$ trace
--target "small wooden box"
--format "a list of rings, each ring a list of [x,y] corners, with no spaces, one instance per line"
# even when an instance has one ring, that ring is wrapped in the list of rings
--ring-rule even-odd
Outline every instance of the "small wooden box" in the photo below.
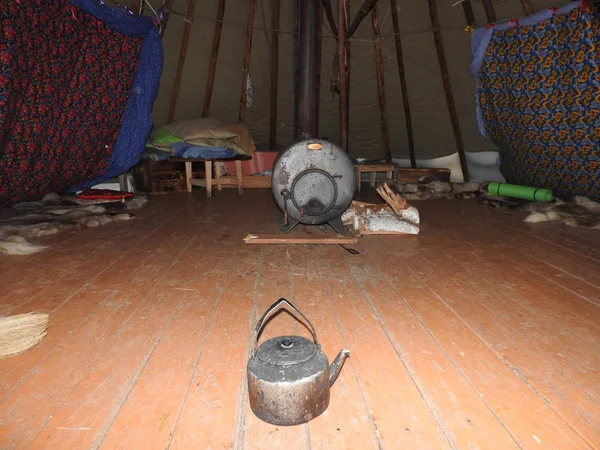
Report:
[[[187,192],[185,176],[185,168],[183,163],[172,161],[156,161],[144,159],[132,169],[136,191],[156,195],[180,192]]]
[[[397,171],[396,180],[399,182],[416,183],[421,178],[427,176],[439,181],[446,182],[450,181],[451,170],[443,168],[440,169],[436,168],[398,168]]]

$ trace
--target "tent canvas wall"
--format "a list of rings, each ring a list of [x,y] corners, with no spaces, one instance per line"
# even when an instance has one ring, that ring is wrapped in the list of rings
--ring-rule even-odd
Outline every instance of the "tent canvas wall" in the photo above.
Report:
[[[457,150],[446,102],[433,37],[427,1],[397,0],[417,159],[429,159],[451,155]],[[381,132],[371,19],[366,17],[351,40],[349,147],[350,155],[370,158],[384,157]],[[467,70],[471,61],[470,33],[465,31],[465,15],[459,2],[445,0],[437,2],[446,56],[466,152],[495,150],[493,143],[482,138],[478,130],[475,115],[474,81]],[[242,84],[242,70],[249,2],[245,0],[226,0],[225,10],[210,114],[226,123],[237,122]],[[203,107],[218,1],[196,4],[193,23],[174,118],[180,120],[202,116]],[[269,134],[271,15],[273,0],[257,0],[250,65],[252,104],[246,111],[245,119],[259,150],[270,149]],[[392,157],[408,159],[408,145],[389,2],[378,2],[378,15],[381,28],[386,99],[388,115]],[[280,8],[278,112],[276,149],[280,150],[294,141],[294,10],[294,0],[282,0]],[[164,124],[167,120],[181,43],[187,2],[175,2],[164,38],[165,62],[159,95],[154,107],[154,117],[157,124]],[[329,88],[329,77],[336,48],[336,43],[325,18],[323,25],[319,121],[319,136],[340,143],[338,97],[333,97]],[[492,0],[498,19],[507,19],[524,14],[521,0]],[[488,23],[480,0],[472,0],[477,25]],[[362,4],[362,0],[350,0],[350,22]],[[537,11],[558,2],[532,1]],[[153,0],[152,5],[158,9],[163,3]]]

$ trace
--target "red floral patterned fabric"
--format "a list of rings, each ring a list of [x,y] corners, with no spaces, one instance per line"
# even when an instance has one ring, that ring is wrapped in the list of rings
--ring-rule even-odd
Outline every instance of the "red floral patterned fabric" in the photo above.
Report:
[[[111,29],[102,22],[64,0],[0,0],[0,207],[38,198],[49,192],[60,192],[101,175],[108,165],[112,150],[116,142],[141,53],[142,39],[127,37]]]

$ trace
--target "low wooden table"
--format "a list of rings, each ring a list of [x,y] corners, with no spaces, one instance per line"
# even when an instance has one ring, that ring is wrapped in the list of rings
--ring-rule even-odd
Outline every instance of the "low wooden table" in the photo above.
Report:
[[[361,173],[370,173],[370,186],[375,187],[376,180],[376,176],[377,172],[386,172],[387,178],[393,178],[393,173],[396,168],[394,164],[355,164],[357,181],[357,189],[360,193],[361,187]]]
[[[222,185],[233,185],[238,187],[238,193],[242,195],[243,191],[242,182],[243,178],[242,173],[242,161],[251,160],[251,156],[245,155],[239,155],[233,158],[171,158],[171,160],[185,163],[186,178],[187,192],[192,193],[192,186],[196,186],[205,187],[207,192],[207,197],[211,198],[212,190],[212,186],[217,186],[218,190],[222,191]],[[215,171],[213,176],[213,163],[218,162],[226,162],[229,161],[235,161],[236,172],[236,176],[221,176],[220,170]],[[192,169],[192,163],[204,162],[205,166],[205,179],[193,178]]]

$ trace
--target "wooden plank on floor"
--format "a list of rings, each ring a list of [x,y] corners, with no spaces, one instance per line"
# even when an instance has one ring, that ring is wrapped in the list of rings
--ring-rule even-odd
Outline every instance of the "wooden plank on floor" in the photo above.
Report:
[[[600,242],[598,242],[598,231],[594,230],[575,227],[571,227],[560,222],[531,223],[523,222],[523,220],[528,214],[509,210],[501,216],[497,214],[493,216],[497,218],[496,222],[503,225],[508,229],[529,237],[533,239],[538,239],[554,245],[570,249],[572,251],[597,257],[597,252],[600,251]],[[587,254],[586,250],[593,251]]]
[[[449,448],[450,445],[439,424],[426,403],[401,359],[397,357],[394,349],[371,310],[359,287],[353,279],[338,249],[334,247],[318,247],[317,252],[320,272],[327,280],[328,295],[333,305],[336,317],[339,322],[346,345],[353,355],[350,362],[355,368],[365,400],[370,406],[371,416],[376,424],[383,446],[394,448]]]
[[[63,268],[51,268],[52,258],[30,259],[24,280],[7,280],[17,300],[56,310],[50,335],[39,345],[14,358],[0,360],[0,380],[6,371],[8,396],[0,404],[0,442],[10,448],[106,448],[335,448],[477,448],[572,449],[598,448],[598,342],[600,307],[580,293],[576,293],[580,249],[570,252],[564,267],[560,255],[571,240],[581,247],[591,234],[564,230],[560,241],[552,242],[552,232],[532,238],[538,256],[525,256],[532,231],[521,232],[511,241],[502,240],[507,228],[521,225],[509,215],[479,206],[473,202],[421,202],[422,232],[413,239],[385,236],[360,239],[366,252],[354,256],[334,245],[247,246],[241,241],[247,232],[276,234],[278,212],[268,191],[238,194],[225,189],[209,200],[203,193],[157,198],[150,222],[132,221],[110,238],[103,229],[89,230],[110,242],[100,246],[94,239],[74,236],[60,249]],[[330,362],[342,347],[352,353],[333,389],[330,406],[325,413],[305,426],[286,428],[261,423],[249,410],[245,374],[251,331],[261,313],[279,296],[287,296],[313,321]],[[270,323],[261,339],[290,332],[308,336],[306,329],[284,312]],[[117,264],[88,263],[78,277],[66,270],[86,262],[88,254]],[[34,289],[27,287],[40,268],[48,269]],[[548,272],[542,254],[557,268],[557,272]],[[73,297],[62,283],[74,281]],[[130,249],[124,257],[117,252],[120,246]],[[0,265],[18,273],[15,265]],[[587,266],[588,279],[596,266]],[[157,212],[170,210],[170,218]]]
[[[201,278],[196,282],[192,282],[187,290],[182,308],[152,354],[123,406],[108,431],[101,448],[134,448],[144,449],[154,447],[166,448],[190,383],[191,378],[198,356],[202,351],[213,314],[214,306],[219,299],[222,285],[216,283],[205,287],[205,280]],[[223,265],[223,258],[212,258],[217,267]],[[221,272],[220,276],[215,276],[215,282],[225,275]]]
[[[495,286],[502,286],[504,292],[512,292],[517,293],[527,289],[526,298],[532,296],[542,302],[554,306],[551,310],[560,320],[564,319],[564,312],[569,317],[574,315],[582,318],[594,327],[598,327],[597,319],[600,312],[600,305],[596,305],[584,297],[577,295],[560,285],[563,276],[551,281],[542,275],[543,271],[543,264],[536,269],[542,268],[540,272],[530,268],[525,269],[514,261],[520,261],[522,255],[513,247],[488,244],[490,237],[490,233],[472,225],[462,225],[458,227],[447,226],[447,233],[452,233],[451,237],[429,236],[426,241],[430,249],[431,257],[442,263],[448,262],[448,254],[451,259],[462,259],[462,266],[454,264],[449,266],[449,270],[455,270],[459,267],[464,267],[473,272],[473,282],[495,279]],[[434,254],[441,248],[445,256]],[[464,243],[475,243],[479,244],[465,246]],[[445,244],[449,250],[443,249]]]
[[[497,317],[493,318],[482,316],[480,304],[483,300],[477,290],[468,288],[466,282],[460,285],[456,284],[452,278],[444,276],[444,273],[435,269],[433,264],[423,256],[416,258],[412,255],[408,258],[399,258],[398,254],[401,250],[399,245],[394,247],[391,241],[383,239],[384,243],[377,250],[371,249],[379,253],[391,248],[397,251],[392,257],[396,263],[396,271],[400,266],[403,273],[416,274],[437,297],[460,318],[463,324],[467,326],[490,348],[502,345],[511,347],[519,337],[518,333],[502,334],[503,328],[497,324]],[[553,425],[549,427],[543,439],[539,434],[535,435],[546,443],[552,434]],[[435,243],[431,247],[437,249],[437,254],[445,261],[443,253],[440,251],[441,239],[437,237],[437,248]],[[508,369],[515,370],[514,366],[508,363],[504,358],[496,355]],[[527,343],[524,347],[517,344],[518,351],[511,354],[517,354],[525,348],[529,348]],[[525,437],[521,437],[518,442],[521,446],[528,441]],[[436,240],[436,236],[426,236],[423,241]],[[568,445],[574,445],[578,436],[574,436]],[[563,427],[570,430],[572,426],[565,423]],[[529,385],[522,381],[524,388],[530,389]],[[510,425],[507,429],[514,430],[516,425]],[[447,264],[453,267],[457,266],[456,262]],[[398,284],[403,282],[402,277],[398,277]],[[532,357],[526,350],[523,354]],[[581,442],[576,445],[583,445],[585,449],[585,443]],[[520,400],[513,397],[512,402]],[[545,397],[540,397],[541,400],[546,401]],[[514,373],[518,378],[519,372]],[[451,244],[450,248],[457,248]],[[504,347],[504,354],[508,349]],[[531,352],[536,352],[532,347]],[[543,366],[547,369],[547,363]],[[388,277],[392,276],[388,272]]]
[[[434,268],[428,274],[432,282],[446,276],[452,279],[462,288],[473,286],[473,298],[478,300],[469,304],[469,310],[465,309],[466,303],[455,296],[456,289],[445,289],[444,297],[450,306],[479,332],[507,364],[515,368],[533,388],[548,400],[553,408],[575,429],[592,442],[600,438],[600,431],[597,426],[589,426],[587,418],[600,412],[600,397],[595,393],[598,380],[594,374],[600,363],[600,344],[598,330],[587,326],[583,320],[565,311],[560,314],[554,313],[558,306],[548,307],[545,300],[530,291],[516,291],[509,289],[497,289],[503,279],[495,275],[498,271],[484,269],[486,263],[473,258],[462,259],[462,251],[451,256],[441,251],[439,241],[436,250],[432,250],[426,265]],[[571,332],[556,334],[557,329],[565,329]],[[485,326],[484,323],[495,323],[495,327]],[[474,263],[477,267],[476,274],[471,270]],[[435,291],[439,294],[443,290],[435,286]],[[481,281],[472,281],[476,276],[481,277]],[[420,268],[421,274],[428,269]]]
[[[445,241],[454,247],[459,246],[461,242],[475,240],[482,243],[476,248],[471,246],[467,249],[463,248],[458,255],[464,255],[469,254],[478,261],[477,266],[483,265],[482,270],[487,266],[493,269],[486,277],[504,275],[502,284],[513,290],[522,286],[533,288],[539,295],[543,295],[548,301],[556,305],[558,311],[564,310],[584,318],[589,323],[598,327],[597,317],[600,311],[600,302],[594,303],[594,292],[591,299],[570,290],[563,285],[574,285],[581,288],[582,283],[571,277],[558,274],[554,277],[548,274],[544,263],[535,264],[535,259],[531,259],[532,265],[524,268],[521,261],[530,259],[517,248],[527,248],[526,244],[514,246],[508,246],[486,243],[490,241],[490,233],[472,224],[463,225],[459,228],[447,230],[453,233],[453,237],[446,237]]]
[[[456,289],[446,288],[433,288],[464,321],[470,323],[474,330],[483,337],[491,348],[537,392],[568,422],[571,428],[577,430],[592,443],[598,438],[598,428],[586,426],[587,418],[599,412],[598,398],[593,395],[598,378],[593,375],[596,366],[593,347],[587,346],[588,354],[582,353],[570,355],[568,337],[563,335],[552,343],[553,329],[540,330],[545,326],[543,315],[520,314],[514,303],[504,300],[502,294],[494,294],[489,290],[484,290],[480,298],[475,290],[472,297],[478,297],[481,303],[471,304],[467,308],[466,303],[456,296]],[[459,284],[463,286],[468,282],[460,277],[456,277]],[[494,326],[484,325],[494,322]],[[569,399],[566,403],[563,398]],[[568,328],[567,323],[563,327]]]
[[[0,399],[5,397],[29,372],[50,356],[59,345],[89,319],[94,319],[93,312],[108,307],[111,312],[112,307],[120,298],[119,289],[138,290],[138,295],[142,295],[144,283],[149,283],[154,276],[153,271],[161,271],[161,265],[156,263],[156,252],[161,255],[167,248],[177,249],[178,241],[171,242],[169,238],[176,238],[174,227],[162,234],[148,233],[152,237],[145,243],[155,250],[149,254],[141,245],[130,250],[131,258],[120,261],[118,254],[107,253],[103,255],[106,259],[116,258],[116,264],[110,265],[104,270],[106,263],[103,258],[99,260],[98,275],[81,273],[82,278],[90,277],[91,282],[79,290],[75,288],[72,292],[66,291],[59,283],[48,289],[48,297],[40,297],[28,303],[24,312],[32,310],[51,313],[47,335],[41,343],[25,353],[14,358],[0,360]],[[133,243],[142,243],[137,240]],[[126,259],[126,254],[121,256]]]
[[[27,299],[32,296],[43,291],[47,286],[55,284],[57,280],[70,276],[72,282],[74,275],[98,265],[97,255],[110,249],[118,249],[129,241],[139,239],[145,228],[150,227],[156,229],[160,222],[168,221],[169,217],[158,219],[162,206],[153,207],[151,203],[144,207],[150,209],[131,221],[108,224],[99,228],[74,233],[69,231],[42,239],[42,243],[49,241],[50,248],[40,253],[28,256],[11,258],[22,260],[22,264],[16,264],[7,269],[0,269],[0,297],[3,303],[17,305],[20,299]],[[57,239],[64,234],[64,240]]]
[[[581,318],[594,328],[600,328],[600,323],[596,320],[600,315],[600,304],[594,303],[562,286],[560,280],[554,281],[549,280],[536,271],[517,265],[501,251],[485,255],[486,262],[493,265],[496,271],[504,276],[502,285],[506,287],[508,291],[518,291],[523,288],[528,291],[532,290],[535,297],[543,297],[547,303],[555,306],[558,315],[560,311],[566,311]],[[476,255],[473,260],[480,261],[480,256]]]
[[[308,429],[306,425],[290,427],[275,426],[263,422],[254,415],[250,408],[247,391],[244,389],[243,401],[237,406],[243,410],[244,423],[238,423],[238,434],[234,443],[234,448],[280,448],[305,450],[311,448],[308,439]],[[257,308],[252,325],[252,331],[260,317],[275,301],[282,297],[294,302],[291,286],[289,246],[266,246],[262,248],[261,258],[263,262],[259,270],[256,304]],[[303,327],[287,311],[285,306],[266,323],[259,339],[259,345],[268,339],[283,335],[299,335]],[[308,337],[307,333],[300,334]]]
[[[61,404],[94,362],[99,360],[106,351],[106,346],[117,336],[119,331],[138,307],[149,300],[136,279],[132,279],[120,290],[103,287],[91,292],[84,298],[80,297],[74,303],[73,317],[77,317],[76,322],[88,317],[81,326],[66,329],[66,339],[62,339],[55,350],[36,367],[32,374],[16,387],[2,402],[0,406],[5,413],[0,419],[5,426],[0,432],[6,436],[6,442],[19,447],[29,443]],[[177,239],[166,250],[167,261],[171,261],[190,242],[183,239]],[[67,316],[58,323],[57,330],[71,318]],[[153,283],[149,280],[142,280],[152,288]],[[160,265],[163,260],[159,258],[153,260]],[[24,416],[30,417],[26,422],[19,418]],[[124,277],[129,278],[129,273],[125,272]]]
[[[240,242],[231,238],[229,227],[213,227],[205,232],[204,248],[190,249],[182,259],[176,276],[167,283],[174,289],[179,289],[186,292],[182,308],[148,360],[126,400],[103,438],[101,448],[126,448],[130,449],[167,448],[188,390],[192,388],[191,379],[211,328],[215,307],[220,300],[223,287],[232,276],[252,276],[251,266],[240,265],[237,271],[229,269],[239,264]],[[256,258],[261,249],[244,250],[249,258]]]
[[[472,386],[480,393],[482,398],[522,448],[539,448],[538,440],[552,448],[589,448],[588,444],[578,436],[561,417],[547,405],[545,400],[534,391],[507,365],[489,348],[487,341],[467,327],[464,321],[464,315],[457,316],[446,304],[448,300],[447,295],[453,295],[468,308],[470,299],[477,294],[462,291],[456,287],[446,287],[444,278],[422,279],[427,273],[422,265],[417,271],[397,257],[398,247],[386,259],[382,258],[383,249],[390,249],[390,241],[386,240],[374,248],[365,243],[366,251],[375,252],[379,257],[375,262],[377,266],[406,301],[408,305],[444,350],[457,364]],[[413,264],[418,257],[412,255],[410,260]],[[487,328],[493,328],[494,324],[486,323]],[[388,262],[392,260],[396,261],[393,265]]]
[[[322,415],[309,423],[309,431],[312,449],[377,449],[382,448],[377,427],[372,418],[359,383],[357,374],[351,361],[352,353],[344,366],[339,377],[331,389],[330,405]],[[318,265],[317,253],[313,247],[292,247],[290,251],[294,297],[297,307],[306,314],[316,328],[321,346],[328,358],[330,363],[345,346],[344,340],[327,292],[327,279],[321,276]]]
[[[29,264],[20,264],[7,271],[0,270],[0,314],[10,314],[19,306],[24,306],[30,301],[42,296],[46,297],[59,288],[75,289],[88,283],[111,264],[125,256],[120,250],[134,248],[137,242],[141,242],[170,221],[169,217],[158,218],[158,210],[155,215],[149,214],[148,220],[137,218],[131,221],[108,224],[100,228],[90,229],[76,233],[72,239],[68,237],[74,233],[65,231],[64,241],[53,239],[49,244],[50,248],[39,254],[17,258],[27,260]],[[60,233],[50,238],[59,237]]]
[[[509,252],[514,263],[538,272],[551,280],[559,279],[561,284],[576,293],[600,304],[600,285],[599,287],[600,274],[596,263],[590,263],[591,269],[579,258],[552,245],[541,245],[534,239],[515,240],[511,233],[507,233],[501,222],[497,223],[496,218],[502,218],[502,211],[488,209],[471,202],[450,201],[448,202],[432,202],[428,208],[439,208],[436,213],[431,215],[431,221],[425,219],[424,224],[425,230],[430,226],[442,230],[453,225],[449,222],[440,220],[435,217],[447,217],[447,214],[456,217],[451,208],[460,208],[463,214],[470,214],[474,217],[478,215],[487,218],[485,231],[475,227],[469,227],[481,236],[485,235],[485,241],[501,252]],[[465,226],[464,218],[460,223]],[[477,241],[483,245],[482,240]]]
[[[144,304],[124,328],[108,350],[114,357],[101,361],[90,370],[40,433],[33,445],[50,442],[54,445],[68,445],[74,448],[95,448],[103,442],[116,417],[122,412],[129,415],[128,427],[133,427],[139,432],[150,431],[144,434],[127,433],[126,437],[135,439],[124,448],[150,448],[162,441],[165,448],[189,383],[191,371],[201,348],[201,343],[218,297],[219,288],[226,279],[234,255],[214,252],[211,259],[204,258],[204,263],[198,263],[198,255],[204,255],[211,246],[205,242],[214,236],[205,233],[201,239],[193,240],[162,276],[150,300]],[[202,279],[197,274],[206,274],[215,279],[217,291],[206,289],[206,294],[213,293],[212,297],[199,297],[194,294],[197,289],[202,289]],[[148,388],[154,388],[151,405],[146,397],[142,410],[132,409],[141,399],[139,395],[149,394]],[[83,427],[85,423],[91,432],[74,434],[65,432],[64,428]],[[90,396],[88,385],[98,385]],[[171,378],[155,379],[158,374],[167,375]],[[113,437],[120,437],[118,423]],[[166,390],[166,386],[175,388],[172,392]],[[162,386],[153,385],[160,379]],[[173,392],[178,395],[170,397]],[[119,439],[120,445],[125,443]]]
[[[534,240],[522,238],[511,237],[510,239],[502,239],[506,246],[510,246],[519,250],[519,254],[524,254],[535,257],[551,267],[557,268],[579,279],[600,289],[600,262],[594,259],[584,257],[574,252],[558,247]]]
[[[212,315],[211,307],[219,296],[220,287],[216,285],[205,288],[199,287],[184,293],[182,305],[140,373],[139,378],[131,388],[131,392],[109,427],[105,426],[105,437],[97,438],[102,442],[100,448],[144,449],[157,448],[166,448],[180,408],[186,393],[193,368],[198,354],[202,349]]]
[[[155,341],[173,321],[176,314],[181,311],[184,292],[169,293],[161,292],[152,295],[149,300],[138,311],[109,344],[107,351],[117,356],[100,359],[79,381],[31,444],[35,448],[43,445],[53,448],[60,446],[68,446],[72,448],[92,448],[106,431],[105,425],[122,401],[122,396],[127,393],[131,382],[128,376],[144,365]],[[89,389],[90,385],[97,386],[91,393]],[[72,430],[81,430],[77,434]]]
[[[256,282],[256,271],[262,261],[256,259],[253,253],[248,252],[246,256],[237,260],[246,267],[253,267],[246,275],[233,277],[228,283],[224,290],[212,321],[212,325],[201,354],[184,404],[172,435],[171,448],[176,449],[201,448],[227,448],[232,444],[238,419],[236,412],[245,369],[250,331],[250,321]]]
[[[110,239],[111,245],[101,249],[83,248],[80,253],[73,255],[73,260],[69,262],[73,268],[68,265],[61,267],[61,272],[49,274],[43,272],[29,288],[14,289],[10,296],[4,297],[4,303],[0,308],[4,314],[16,314],[20,311],[27,312],[33,309],[49,312],[64,299],[74,295],[77,291],[91,285],[98,279],[106,275],[112,270],[127,270],[127,264],[123,265],[123,261],[128,261],[128,265],[136,258],[149,257],[148,252],[140,253],[137,249],[143,249],[142,243],[147,242],[153,246],[164,242],[164,237],[161,233],[165,230],[172,218],[157,222],[152,221],[136,223],[134,227],[129,227],[130,223],[125,224],[127,229],[117,238]],[[112,224],[113,234],[118,225]],[[148,242],[153,238],[158,237],[158,241]],[[95,239],[103,239],[101,234]],[[56,265],[61,266],[60,260]]]
[[[571,307],[574,311],[565,307],[566,300],[556,296],[544,296],[528,285],[521,283],[523,272],[510,266],[503,266],[495,262],[492,255],[481,258],[462,252],[452,255],[448,253],[426,249],[425,253],[429,263],[442,275],[453,279],[461,286],[471,286],[478,292],[494,300],[486,305],[499,311],[500,316],[516,326],[520,325],[525,328],[521,332],[526,335],[544,336],[543,344],[550,346],[552,354],[559,347],[572,357],[596,359],[600,366],[600,356],[590,354],[589,350],[600,344],[600,331],[597,324],[590,323],[593,317],[600,318],[600,308],[591,303],[579,298]],[[578,306],[583,304],[590,313],[590,321],[576,313]],[[559,337],[554,332],[564,326],[570,330],[569,334]],[[556,337],[562,341],[557,347]],[[571,361],[577,367],[577,362]]]
[[[568,234],[561,233],[567,226],[563,224],[555,225],[550,228],[542,228],[535,224],[518,223],[516,224],[508,223],[506,229],[517,234],[528,238],[537,240],[545,245],[551,245],[575,254],[584,259],[591,259],[596,262],[600,262],[600,248],[593,248],[590,243],[585,243],[588,245],[583,245],[570,239]]]
[[[236,276],[231,277],[223,291],[201,354],[199,358],[182,408],[171,436],[170,448],[230,448],[237,435],[236,426],[244,420],[239,414],[244,391],[243,385],[250,339],[250,330],[253,325],[252,312],[256,309],[257,281],[259,270],[263,262],[259,248],[254,249],[243,245],[240,241],[242,234],[237,231],[252,227],[263,222],[265,216],[247,215],[243,210],[231,211],[230,204],[225,203],[222,207],[236,218],[228,217],[228,224],[237,225],[236,231],[230,238],[232,242],[241,247],[236,258]],[[253,211],[262,211],[265,206],[264,202],[245,203]],[[260,199],[266,197],[254,197]]]
[[[600,304],[600,288],[597,287],[579,278],[564,270],[559,266],[549,265],[545,264],[539,259],[521,252],[515,255],[503,249],[499,251],[508,258],[515,264],[522,267],[536,272],[543,276],[550,281],[555,283],[596,304]]]
[[[495,448],[500,449],[519,448],[513,438],[486,403],[482,401],[481,395],[462,374],[459,366],[444,350],[411,310],[407,303],[369,258],[356,258],[346,257],[353,275],[370,301],[374,314],[382,324],[397,353],[401,355],[424,397],[443,427],[446,435],[455,448]]]
[[[244,238],[245,244],[287,244],[291,245],[306,244],[331,245],[348,244],[350,245],[358,242],[358,238],[354,237],[349,237],[327,234],[310,234],[305,233],[301,234],[297,234],[283,235],[279,234],[267,235],[249,235]]]

